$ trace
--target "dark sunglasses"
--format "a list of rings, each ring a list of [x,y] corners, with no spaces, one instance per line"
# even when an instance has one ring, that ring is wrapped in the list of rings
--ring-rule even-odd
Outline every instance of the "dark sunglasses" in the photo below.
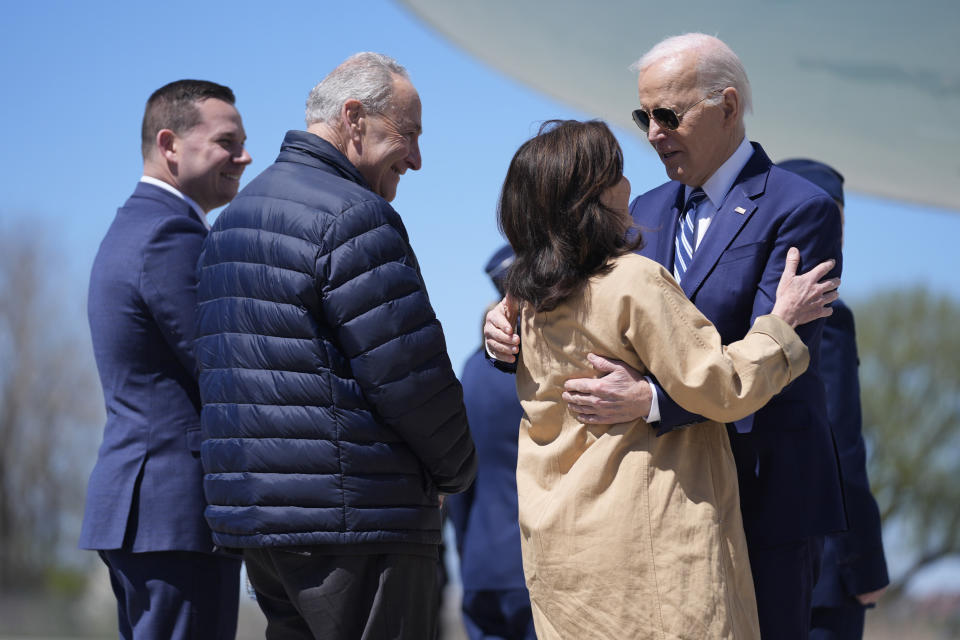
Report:
[[[711,92],[679,113],[670,108],[663,107],[655,108],[649,113],[643,109],[635,109],[632,113],[633,120],[642,131],[648,132],[650,124],[651,115],[661,127],[670,130],[675,130],[680,126],[683,116],[692,109],[706,100],[720,93],[722,93],[723,89],[718,89]]]

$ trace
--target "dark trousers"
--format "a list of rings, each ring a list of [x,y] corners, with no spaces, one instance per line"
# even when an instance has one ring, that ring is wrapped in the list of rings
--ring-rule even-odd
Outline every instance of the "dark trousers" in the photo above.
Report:
[[[240,562],[239,558],[195,552],[174,551],[139,553],[112,550],[98,552],[108,568],[112,587],[117,600],[119,636],[122,640],[233,640],[236,634],[238,607]]]
[[[813,607],[811,640],[861,640],[864,632],[866,608],[854,599],[852,597],[850,603],[844,606],[834,607]]]
[[[529,595],[525,588],[501,590],[465,590],[463,594],[462,607],[464,625],[470,640],[536,640]]]
[[[811,537],[794,542],[768,547],[748,545],[749,554],[757,600],[761,637],[765,640],[808,640],[811,626],[812,594],[819,574],[823,547],[823,537]]]
[[[405,554],[336,555],[310,552],[309,548],[285,549],[279,548],[244,549],[247,571],[259,604],[267,619],[266,640],[324,639],[329,640],[430,640],[436,637],[438,616],[437,558]]]

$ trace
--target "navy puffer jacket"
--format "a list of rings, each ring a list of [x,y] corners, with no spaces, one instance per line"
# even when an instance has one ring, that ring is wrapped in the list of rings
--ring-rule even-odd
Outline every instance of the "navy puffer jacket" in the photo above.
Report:
[[[354,167],[334,147],[313,134],[293,130],[286,135],[277,162],[252,181],[217,219],[200,256],[196,352],[200,367],[206,515],[216,543],[224,548],[361,543],[440,543],[438,492],[462,492],[474,478],[476,463],[459,385],[448,357],[442,330],[431,305],[401,218],[386,201],[372,192]]]

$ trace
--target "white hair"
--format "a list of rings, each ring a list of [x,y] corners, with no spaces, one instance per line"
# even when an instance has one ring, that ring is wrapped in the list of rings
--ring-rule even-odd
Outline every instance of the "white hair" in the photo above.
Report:
[[[369,52],[361,52],[351,56],[339,65],[311,90],[306,102],[305,120],[308,127],[313,124],[319,122],[335,125],[339,118],[342,106],[348,100],[354,99],[359,101],[366,111],[379,114],[386,110],[392,98],[395,78],[400,77],[409,80],[409,76],[405,68],[390,56]]]
[[[674,59],[692,51],[697,52],[697,83],[704,93],[719,91],[728,87],[734,87],[740,96],[744,113],[752,112],[752,92],[745,68],[735,53],[722,41],[715,37],[700,33],[688,33],[682,35],[666,38],[655,45],[629,68],[633,71],[640,73],[655,63],[668,59]],[[708,102],[717,102],[720,96],[708,98]]]

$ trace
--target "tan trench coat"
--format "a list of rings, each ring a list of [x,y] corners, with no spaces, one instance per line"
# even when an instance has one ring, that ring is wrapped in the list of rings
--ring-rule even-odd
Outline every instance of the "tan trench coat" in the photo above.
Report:
[[[649,638],[668,639],[759,638],[755,597],[739,507],[737,473],[724,425],[755,411],[808,366],[808,352],[794,331],[776,316],[761,316],[745,338],[724,348],[713,326],[701,315],[662,266],[631,253],[615,260],[612,272],[592,278],[586,287],[550,312],[533,313],[528,304],[521,311],[522,348],[516,387],[526,415],[521,422],[517,479],[524,568],[539,639]],[[560,399],[565,379],[596,375],[585,358],[589,352],[622,360],[639,371],[652,373],[672,398],[685,408],[714,420],[658,436],[644,421],[594,427],[578,423]]]

